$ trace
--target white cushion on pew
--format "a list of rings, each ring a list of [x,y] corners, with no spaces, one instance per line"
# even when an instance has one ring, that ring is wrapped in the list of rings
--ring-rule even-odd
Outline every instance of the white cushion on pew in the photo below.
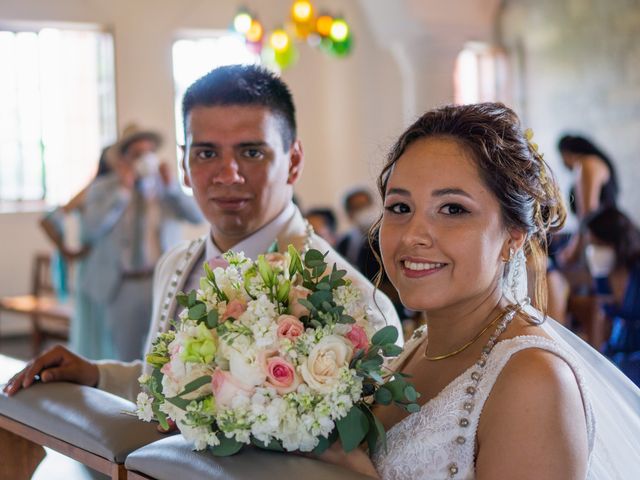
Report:
[[[295,455],[266,451],[255,448],[245,448],[238,454],[228,457],[216,457],[206,451],[200,452],[193,451],[191,445],[179,434],[150,444],[131,453],[125,461],[126,470],[135,471],[158,480],[173,480],[178,478],[182,480],[251,480],[259,478],[269,479],[273,478],[290,480],[302,478],[306,480],[346,479],[353,480],[362,480],[368,477],[349,471],[340,467],[316,460]]]
[[[36,384],[10,398],[0,392],[0,414],[30,426],[40,431],[114,462],[123,463],[127,455],[132,451],[166,436],[157,432],[156,424],[143,422],[132,416],[123,414],[122,411],[134,411],[135,405],[127,400],[97,389],[70,383],[61,382],[48,384]]]

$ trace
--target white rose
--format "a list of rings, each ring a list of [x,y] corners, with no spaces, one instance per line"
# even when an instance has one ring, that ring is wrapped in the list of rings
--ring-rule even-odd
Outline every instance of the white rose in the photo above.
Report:
[[[311,348],[308,358],[300,366],[300,371],[304,380],[312,389],[324,394],[329,393],[333,390],[339,378],[341,368],[347,366],[352,356],[352,345],[345,338],[335,335],[327,335]]]
[[[243,354],[235,350],[229,350],[229,369],[231,374],[248,386],[252,386],[262,385],[266,379],[266,374],[262,366],[257,360],[256,356],[249,352]]]

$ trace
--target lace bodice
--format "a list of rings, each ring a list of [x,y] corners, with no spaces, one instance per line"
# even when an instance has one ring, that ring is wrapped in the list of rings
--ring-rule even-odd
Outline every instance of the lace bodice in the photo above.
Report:
[[[512,355],[524,349],[539,348],[552,352],[567,362],[576,376],[585,407],[590,453],[593,447],[594,423],[582,376],[573,358],[554,342],[539,336],[520,336],[497,343],[485,361],[475,364],[447,385],[438,395],[422,406],[420,411],[406,417],[387,432],[387,452],[380,448],[374,457],[374,463],[382,479],[475,479],[475,461],[476,435],[482,409],[498,376]],[[413,338],[406,347],[403,357],[410,354],[420,342]]]

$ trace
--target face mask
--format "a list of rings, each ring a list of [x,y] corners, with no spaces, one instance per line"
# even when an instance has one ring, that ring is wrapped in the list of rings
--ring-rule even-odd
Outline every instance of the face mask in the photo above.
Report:
[[[154,175],[158,172],[159,162],[157,155],[153,152],[147,152],[137,159],[134,167],[138,178],[143,178],[148,177]]]
[[[614,248],[607,246],[593,245],[589,244],[585,250],[585,256],[589,271],[594,278],[598,278],[607,277],[614,268],[616,260],[616,254]]]
[[[365,231],[369,229],[378,218],[379,214],[378,210],[374,206],[370,206],[358,211],[354,215],[354,221],[360,230]]]

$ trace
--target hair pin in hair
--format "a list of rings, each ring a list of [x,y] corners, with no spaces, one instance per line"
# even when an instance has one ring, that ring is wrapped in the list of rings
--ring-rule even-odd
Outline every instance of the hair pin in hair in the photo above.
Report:
[[[534,134],[533,130],[531,128],[527,128],[524,132],[524,136],[530,146],[536,153],[540,154],[538,150],[538,144],[532,141]]]

